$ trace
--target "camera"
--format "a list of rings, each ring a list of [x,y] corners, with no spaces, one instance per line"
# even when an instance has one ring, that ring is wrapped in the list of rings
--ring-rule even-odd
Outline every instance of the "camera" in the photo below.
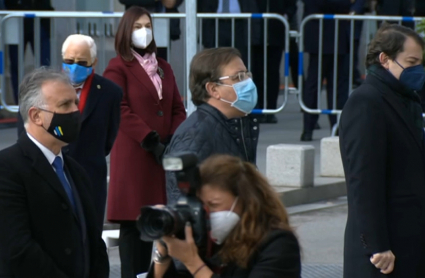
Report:
[[[206,214],[201,201],[196,195],[196,191],[201,185],[199,169],[197,165],[198,160],[195,154],[184,152],[173,155],[168,155],[163,158],[163,166],[165,171],[171,171],[175,173],[179,188],[182,194],[175,205],[162,207],[146,206],[141,208],[141,213],[137,220],[137,226],[140,232],[140,238],[144,241],[151,241],[158,240],[164,236],[175,236],[180,239],[185,239],[185,228],[186,222],[190,222],[192,226],[194,240],[197,246],[201,247],[206,245],[207,231],[206,218]]]

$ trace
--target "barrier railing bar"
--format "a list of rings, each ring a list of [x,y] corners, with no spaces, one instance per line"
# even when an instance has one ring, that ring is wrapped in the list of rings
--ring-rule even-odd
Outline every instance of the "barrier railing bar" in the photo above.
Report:
[[[322,69],[321,71],[322,66],[323,46],[323,18],[320,19],[319,34],[319,42],[318,59],[318,63],[319,71],[318,69],[317,89],[317,99],[318,107],[321,107],[321,101],[322,81]]]
[[[334,46],[334,63],[333,82],[333,98],[332,109],[337,109],[336,102],[337,104],[337,88],[338,68],[338,44],[339,36],[338,31],[339,33],[339,21],[337,18],[335,21],[335,25]]]

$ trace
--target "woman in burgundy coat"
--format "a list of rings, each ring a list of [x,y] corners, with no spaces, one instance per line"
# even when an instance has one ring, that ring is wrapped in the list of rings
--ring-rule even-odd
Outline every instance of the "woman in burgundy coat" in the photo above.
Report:
[[[120,222],[120,242],[119,246],[122,277],[136,277],[136,275],[147,271],[150,263],[152,243],[142,242],[139,238],[139,233],[136,227],[136,219],[142,206],[166,203],[165,174],[160,162],[165,147],[176,129],[185,119],[185,110],[175,80],[173,72],[169,64],[164,60],[156,57],[156,45],[153,37],[151,16],[148,11],[140,7],[132,7],[126,11],[121,20],[116,34],[115,45],[117,56],[111,60],[103,75],[122,87],[124,94],[121,104],[121,121],[118,135],[111,153],[110,162],[110,177],[107,214],[109,222]]]

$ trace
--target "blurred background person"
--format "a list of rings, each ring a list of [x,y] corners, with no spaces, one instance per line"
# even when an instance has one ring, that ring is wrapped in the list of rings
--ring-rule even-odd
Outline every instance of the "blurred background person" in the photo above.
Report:
[[[51,0],[41,0],[37,1],[31,0],[3,0],[5,8],[8,10],[39,11],[53,11],[54,9],[51,4]],[[40,21],[40,37],[35,39],[40,40],[40,65],[49,66],[50,64],[50,18],[42,18]],[[11,80],[15,103],[18,104],[18,87],[19,83],[18,76],[18,45],[8,45],[10,64]],[[29,17],[24,17],[23,25],[24,41],[22,42],[25,50],[27,44],[29,42],[33,53],[34,52],[34,19]]]
[[[159,243],[155,244],[161,257],[161,263],[155,263],[147,277],[165,277],[252,277],[273,278],[277,277],[294,278],[299,278],[301,274],[300,246],[289,224],[288,214],[274,189],[260,173],[254,165],[239,158],[226,155],[216,155],[205,160],[200,167],[201,187],[197,189],[199,197],[210,213],[210,239],[215,243],[213,248],[217,251],[211,259],[201,258],[193,239],[190,221],[185,226],[186,239],[182,240],[172,237],[162,237],[168,249]],[[180,274],[176,270],[171,257],[178,259],[185,265],[191,276]]]
[[[345,234],[344,253],[344,278],[385,277],[385,276],[399,278],[410,277],[414,278],[425,277],[425,240],[423,236],[425,229],[424,207],[425,197],[424,185],[425,181],[424,136],[422,113],[419,96],[416,92],[423,87],[425,80],[425,72],[422,64],[423,60],[424,40],[415,32],[409,28],[394,24],[381,27],[369,47],[366,59],[368,74],[364,83],[352,93],[343,110],[340,121],[340,146],[347,186],[348,208],[348,216]]]
[[[257,119],[245,116],[250,113],[257,103],[257,90],[249,72],[242,61],[240,52],[236,48],[224,47],[204,50],[196,54],[192,60],[190,69],[189,86],[192,96],[192,101],[197,108],[179,127],[175,133],[166,152],[168,154],[184,151],[195,153],[200,162],[214,154],[227,154],[236,156],[255,164],[259,132],[259,127]],[[179,197],[180,193],[174,173],[166,171],[168,203],[175,203]]]
[[[105,212],[107,192],[107,167],[106,156],[108,156],[111,150],[118,132],[120,117],[120,105],[123,94],[121,88],[109,80],[95,73],[95,67],[97,63],[97,48],[93,39],[89,36],[78,34],[74,34],[67,37],[62,46],[62,69],[68,76],[76,92],[79,99],[78,107],[81,114],[81,127],[78,139],[64,148],[63,151],[69,155],[85,168],[91,180],[92,187],[92,193],[97,216],[96,221],[99,229],[103,231],[103,225],[105,217]],[[25,131],[22,117],[18,114],[18,135]]]
[[[276,109],[280,86],[280,67],[285,44],[285,26],[280,20],[272,19],[268,21],[268,28],[266,50],[262,41],[259,45],[254,45],[252,49],[252,68],[254,80],[257,86],[258,92],[258,101],[257,105],[258,109]],[[287,17],[288,22],[292,22],[297,10],[296,0],[272,1],[256,0],[258,9],[260,13],[276,13]],[[269,123],[278,123],[277,117],[273,114],[269,114],[259,117],[260,122]],[[264,72],[266,72],[267,97],[265,105],[264,101]],[[267,50],[267,68],[264,67],[264,54]],[[264,37],[263,26],[261,26],[261,37]],[[293,80],[297,80],[298,72],[295,79]],[[265,24],[263,19],[262,24]]]
[[[151,257],[152,243],[144,242],[139,239],[139,232],[136,226],[136,219],[143,205],[166,204],[165,175],[161,163],[163,151],[177,128],[185,118],[185,109],[182,102],[171,67],[165,60],[156,57],[156,45],[153,37],[151,16],[146,9],[135,6],[126,11],[120,21],[115,39],[115,48],[118,56],[111,60],[105,71],[104,76],[117,84],[122,88],[124,95],[121,104],[121,122],[116,142],[111,152],[110,163],[110,179],[107,217],[109,221],[120,223],[119,249],[121,262],[121,271],[122,277],[133,278],[137,275],[148,270]]]
[[[139,6],[147,9],[151,13],[178,13],[178,5],[179,7],[184,0],[123,0],[118,0],[121,4],[125,5],[126,10],[133,6]],[[176,18],[170,18],[169,21],[169,25],[170,39],[174,41],[179,39],[181,34],[180,25],[180,19]],[[157,56],[165,60],[168,60],[167,53],[167,47],[157,47]]]
[[[327,106],[329,110],[333,108],[334,80],[334,70],[338,71],[336,94],[336,109],[341,110],[343,107],[348,97],[349,69],[349,23],[345,21],[339,21],[338,38],[337,49],[334,48],[335,40],[335,20],[323,20],[323,33],[321,65],[319,65],[319,20],[312,20],[305,25],[304,31],[307,35],[304,41],[304,51],[309,53],[309,60],[307,77],[304,83],[303,100],[305,105],[311,109],[317,109],[318,99],[318,83],[322,84],[323,80],[326,79]],[[312,14],[349,14],[351,6],[351,0],[304,0],[304,18]],[[303,121],[303,131],[301,135],[301,141],[312,141],[313,137],[313,131],[317,123],[319,116],[318,114],[311,114],[304,112]],[[329,120],[331,129],[335,125],[337,120],[336,115],[329,115]],[[334,68],[334,52],[337,51],[337,69]],[[318,74],[321,70],[321,80],[318,80]]]
[[[377,0],[376,11],[377,15],[388,16],[394,16],[413,17],[415,9],[415,0]],[[403,21],[401,25],[414,29],[414,21]],[[382,22],[378,22],[379,26]]]
[[[359,49],[362,32],[364,22],[362,20],[358,20],[354,22],[353,47],[353,62],[352,66],[353,76],[353,87],[358,87],[362,82],[361,74],[358,67],[359,61]],[[350,10],[350,15],[363,15],[366,11],[366,0],[355,0],[352,4]]]

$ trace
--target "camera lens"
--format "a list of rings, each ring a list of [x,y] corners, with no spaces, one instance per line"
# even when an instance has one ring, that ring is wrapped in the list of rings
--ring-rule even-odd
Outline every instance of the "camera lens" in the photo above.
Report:
[[[141,208],[141,214],[137,222],[137,226],[141,234],[141,239],[145,241],[151,241],[156,240],[160,238],[165,235],[171,235],[173,231],[174,227],[174,216],[172,212],[167,208],[147,207]]]

